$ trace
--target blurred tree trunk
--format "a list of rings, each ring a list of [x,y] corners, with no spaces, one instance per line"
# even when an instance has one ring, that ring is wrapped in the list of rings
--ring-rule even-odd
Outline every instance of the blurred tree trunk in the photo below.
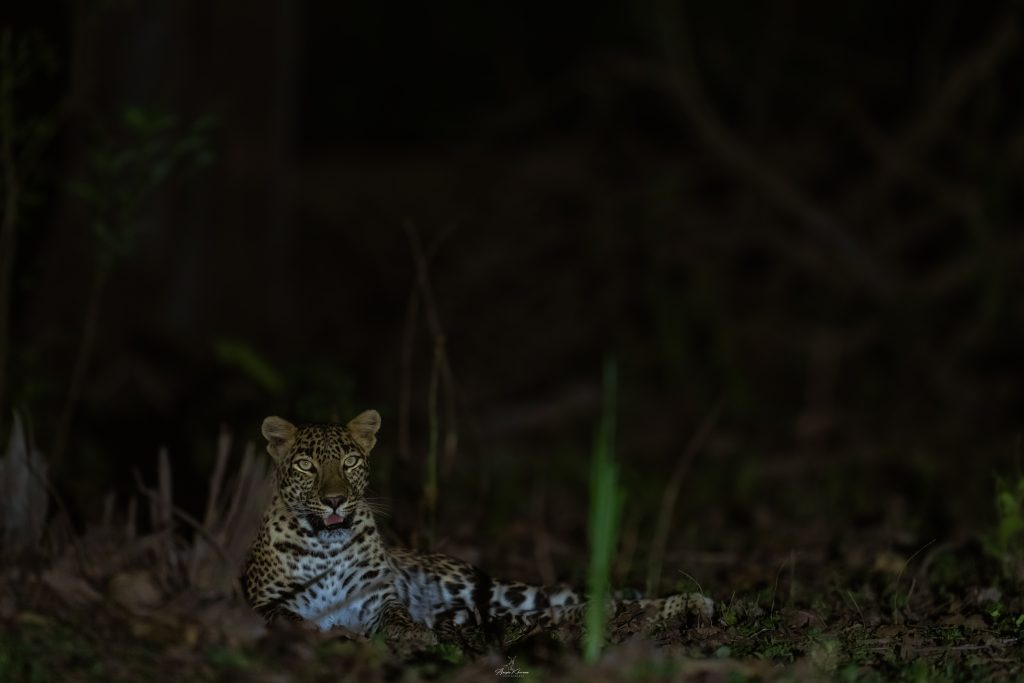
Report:
[[[298,7],[287,0],[254,0],[245,4],[164,1],[105,4],[77,0],[73,6],[69,53],[69,113],[65,168],[57,171],[64,180],[88,175],[90,146],[116,126],[122,111],[130,105],[167,112],[186,125],[204,115],[221,121],[211,139],[215,170],[165,184],[140,212],[144,225],[137,248],[114,267],[100,308],[95,357],[91,360],[81,404],[89,404],[90,386],[105,374],[131,380],[137,370],[122,371],[141,338],[201,355],[209,354],[211,335],[279,327],[264,319],[268,312],[282,311],[289,298],[292,156]],[[48,341],[53,348],[39,349],[54,369],[54,380],[67,386],[96,253],[87,217],[77,199],[64,192],[37,255],[40,274],[27,323],[28,338]],[[157,385],[175,382],[174,367],[143,368]],[[128,402],[139,402],[138,386],[116,391]],[[253,280],[260,282],[261,291],[250,291]],[[257,270],[261,278],[242,276]],[[165,413],[174,406],[155,406]]]
[[[181,216],[191,225],[192,239],[178,241],[180,258],[195,262],[178,273],[176,288],[168,297],[175,308],[191,305],[194,311],[179,310],[174,319],[218,333],[225,332],[220,314],[235,309],[240,329],[281,329],[279,316],[291,301],[292,207],[293,147],[297,66],[298,4],[284,0],[258,0],[254,3],[193,3],[191,37],[202,36],[192,57],[189,97],[193,107],[213,107],[224,123],[218,134],[216,183],[205,190],[203,215]],[[231,277],[248,269],[259,271],[259,277]],[[252,281],[261,283],[262,291],[250,291]],[[199,251],[195,247],[206,242],[208,248]],[[189,319],[199,313],[200,320]]]
[[[11,29],[5,29],[0,36],[0,176],[2,180],[2,216],[0,220],[0,435],[7,415],[4,404],[7,381],[7,365],[11,342],[9,321],[14,262],[19,194],[19,182],[14,160],[15,117],[13,100],[14,78],[13,36]]]

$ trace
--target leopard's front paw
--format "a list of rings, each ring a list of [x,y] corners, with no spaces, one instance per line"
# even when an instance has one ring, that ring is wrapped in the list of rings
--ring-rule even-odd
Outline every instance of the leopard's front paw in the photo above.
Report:
[[[391,604],[385,608],[380,631],[389,647],[400,657],[405,658],[439,644],[437,635],[429,628],[413,620],[405,608],[397,604]]]
[[[385,633],[385,640],[390,648],[398,657],[406,659],[437,645],[439,641],[435,633],[426,627],[416,623],[411,623],[399,628],[390,628]]]

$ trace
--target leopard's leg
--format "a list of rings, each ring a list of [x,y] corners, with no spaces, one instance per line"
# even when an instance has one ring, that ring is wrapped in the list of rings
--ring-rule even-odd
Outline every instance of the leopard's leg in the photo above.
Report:
[[[439,642],[449,645],[454,645],[464,652],[474,656],[483,654],[492,648],[496,644],[490,625],[483,625],[474,621],[468,621],[462,624],[451,614],[440,616],[435,623],[433,628]]]
[[[301,624],[305,624],[309,623],[298,614],[291,610],[280,606],[275,607],[261,611],[261,612],[268,624],[278,623]]]
[[[413,620],[408,611],[400,602],[393,600],[386,603],[381,609],[376,632],[381,634],[390,648],[401,657],[405,658],[438,644],[438,639],[435,633],[424,625]]]
[[[689,624],[710,622],[714,613],[714,601],[698,593],[682,593],[662,599],[609,600],[606,605],[607,629],[606,637],[612,642],[618,642],[638,633],[653,635],[684,620]],[[569,636],[582,636],[585,629],[586,613],[589,603],[549,609],[516,616],[527,623],[553,633],[560,632]]]

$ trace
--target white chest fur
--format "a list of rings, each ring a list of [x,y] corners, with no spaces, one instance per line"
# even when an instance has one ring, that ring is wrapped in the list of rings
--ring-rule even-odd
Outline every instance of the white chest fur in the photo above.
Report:
[[[288,569],[291,581],[290,598],[283,604],[286,608],[323,629],[341,626],[357,633],[367,634],[372,631],[379,610],[394,594],[391,571],[383,555],[383,549],[374,527],[353,525],[353,528],[304,536],[299,542],[291,535],[270,539],[279,559]]]

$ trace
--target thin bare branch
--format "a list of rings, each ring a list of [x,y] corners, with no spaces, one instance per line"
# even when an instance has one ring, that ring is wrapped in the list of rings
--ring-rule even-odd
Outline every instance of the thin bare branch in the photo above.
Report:
[[[668,76],[672,94],[696,130],[702,142],[732,171],[762,192],[765,198],[784,211],[796,217],[813,236],[835,253],[853,275],[877,297],[886,298],[894,287],[891,276],[885,273],[881,265],[838,219],[813,200],[778,168],[762,158],[725,125],[704,91],[700,73],[690,47],[693,43],[685,19],[672,3],[661,2],[664,50],[674,68]]]
[[[402,342],[400,358],[400,376],[398,442],[398,454],[401,461],[410,462],[412,458],[411,433],[411,419],[412,389],[413,381],[412,376],[416,333],[419,314],[420,301],[418,284],[413,283],[409,294],[403,328]]]
[[[850,191],[844,203],[862,214],[874,211],[900,180],[908,180],[923,188],[943,206],[951,206],[961,213],[971,213],[977,200],[967,189],[953,187],[934,173],[927,164],[920,161],[932,146],[950,132],[956,113],[969,101],[972,94],[983,84],[991,79],[995,71],[1015,53],[1020,39],[1018,23],[1014,16],[1000,18],[994,25],[990,35],[979,43],[978,47],[956,66],[900,133],[887,136],[877,129],[857,103],[851,102],[846,105],[847,117],[865,145],[880,161],[880,169],[874,169],[861,186]]]
[[[681,485],[697,453],[702,449],[713,432],[724,406],[724,400],[719,400],[705,418],[700,427],[691,438],[674,468],[662,496],[659,513],[651,546],[650,559],[648,567],[647,594],[654,595],[659,586],[662,566],[672,520]]]
[[[75,359],[69,386],[57,425],[56,432],[50,458],[53,468],[58,469],[61,465],[67,446],[75,414],[85,387],[85,382],[91,363],[97,336],[101,302],[107,279],[107,269],[97,266],[86,307],[82,333]]]

